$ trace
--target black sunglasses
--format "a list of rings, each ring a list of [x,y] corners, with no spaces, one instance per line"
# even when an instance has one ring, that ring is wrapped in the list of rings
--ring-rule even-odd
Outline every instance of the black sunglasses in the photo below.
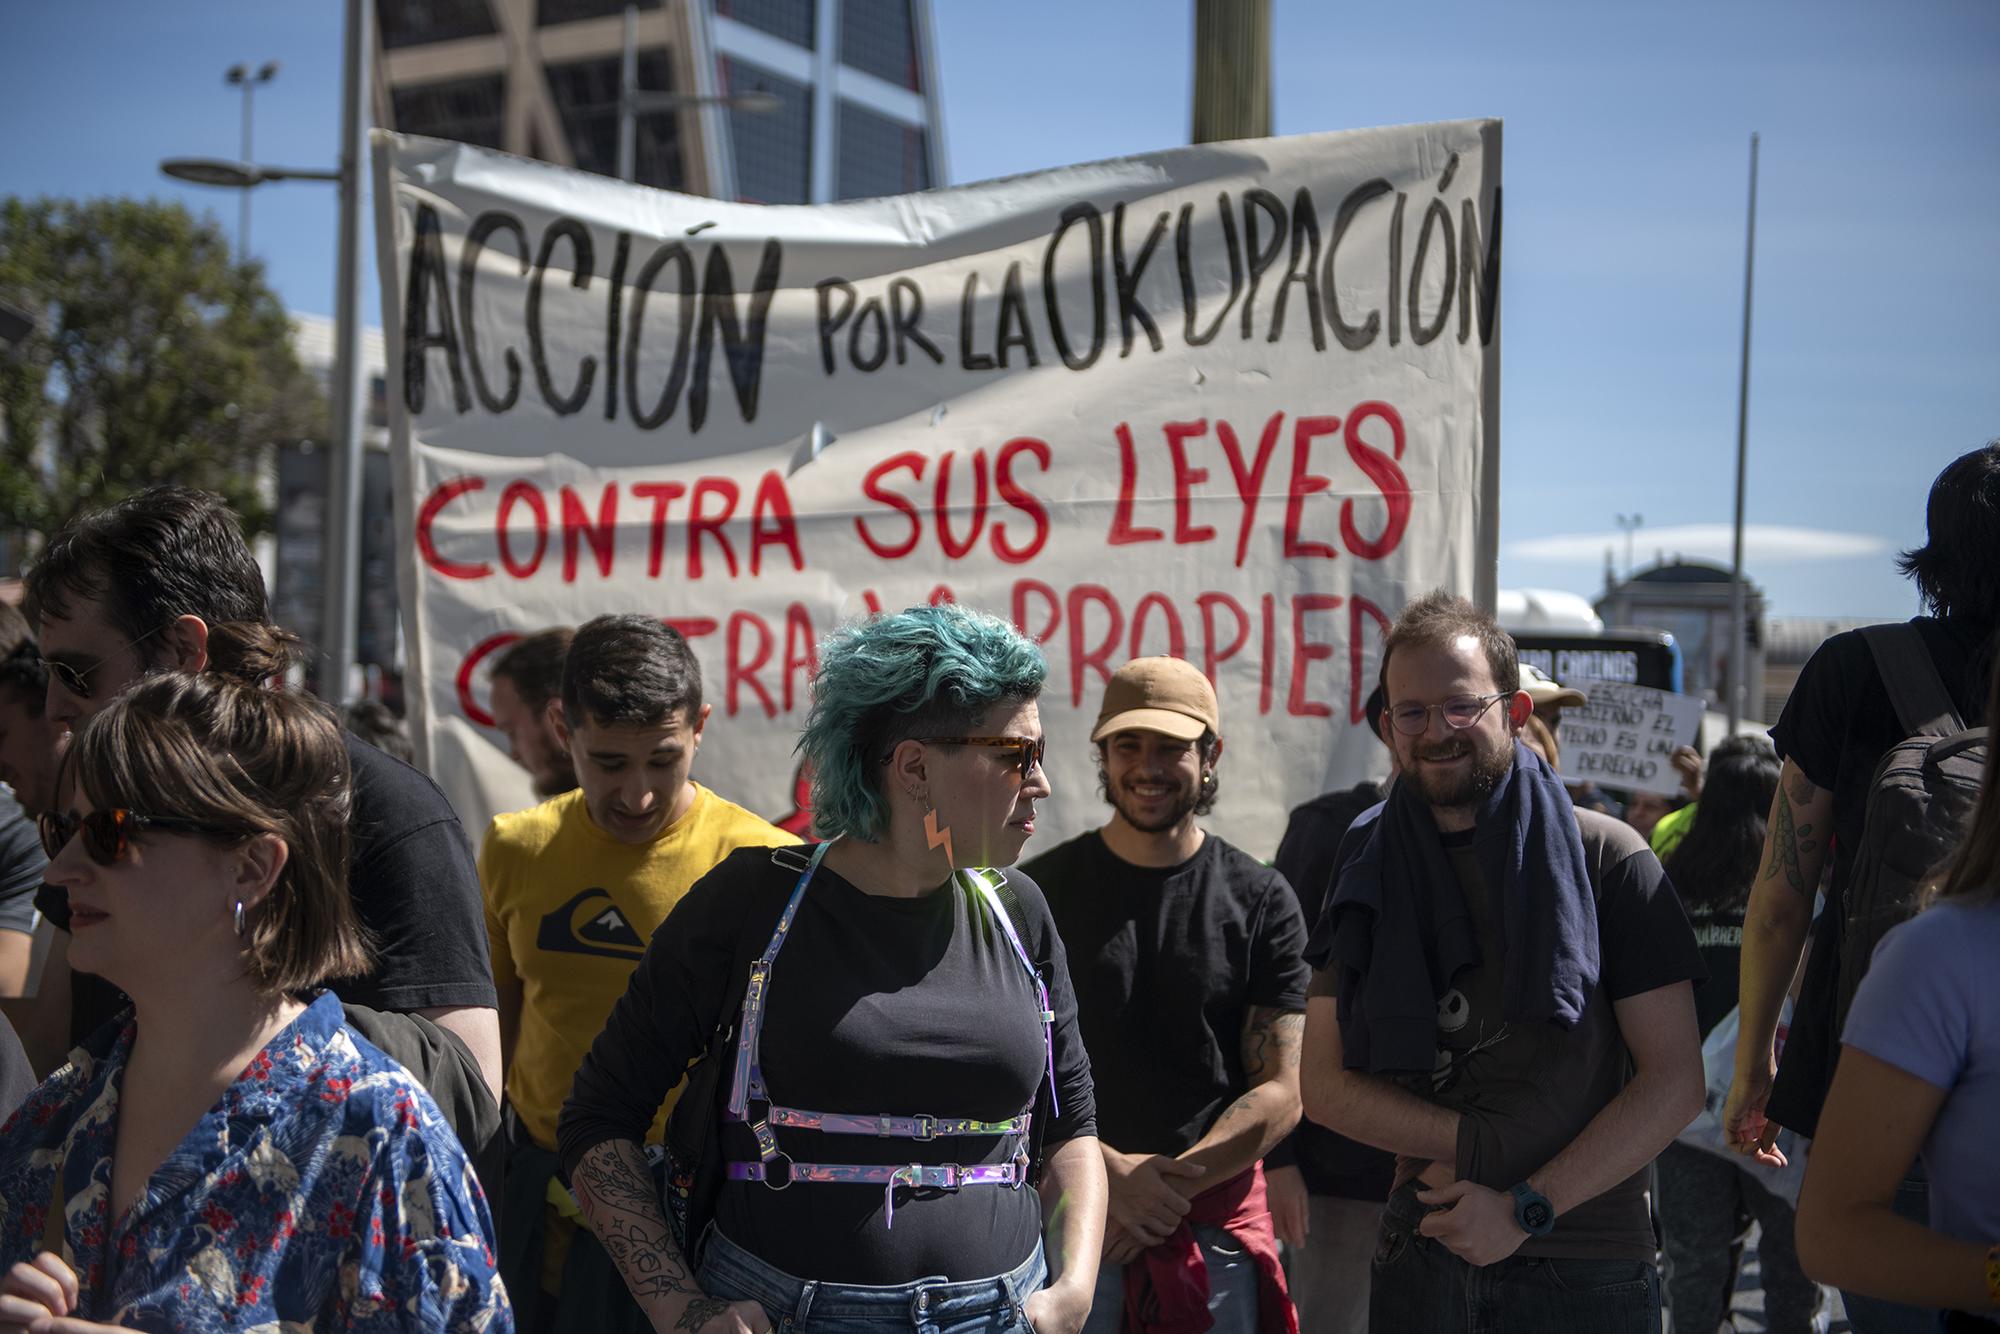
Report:
[[[40,666],[58,680],[65,690],[79,701],[92,699],[94,689],[89,682],[89,677],[104,665],[104,658],[81,670],[67,663],[42,657],[37,659]],[[163,625],[127,641],[123,648],[132,649],[168,627]]]
[[[981,737],[941,737],[919,738],[924,744],[951,745],[965,745],[1012,749],[1017,752],[1016,765],[1024,782],[1044,759],[1047,738],[1033,738],[1014,736],[985,736]]]
[[[53,861],[80,830],[83,834],[85,851],[97,865],[110,866],[123,858],[133,836],[148,829],[185,834],[234,839],[245,838],[244,831],[180,817],[150,816],[122,808],[95,810],[88,814],[43,812],[38,818],[38,829],[45,854]]]

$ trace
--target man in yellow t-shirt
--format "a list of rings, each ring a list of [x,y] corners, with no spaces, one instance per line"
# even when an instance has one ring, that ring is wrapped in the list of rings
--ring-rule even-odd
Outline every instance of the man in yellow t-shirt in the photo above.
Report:
[[[574,1228],[574,1204],[553,1180],[557,1119],[575,1073],[621,994],[654,932],[690,886],[737,847],[794,844],[799,839],[690,780],[707,716],[698,664],[680,635],[649,617],[600,616],[579,629],[564,662],[559,732],[575,764],[579,787],[531,809],[494,818],[481,849],[479,869],[500,1008],[505,1085],[515,1124],[502,1217],[502,1270],[524,1329],[545,1325],[533,1308],[552,1302],[586,1267],[604,1262],[617,1314],[595,1310],[581,1328],[616,1328],[639,1314],[588,1232]],[[577,1302],[564,1301],[556,1313],[561,1328]],[[657,1143],[664,1128],[664,1110],[648,1140]]]

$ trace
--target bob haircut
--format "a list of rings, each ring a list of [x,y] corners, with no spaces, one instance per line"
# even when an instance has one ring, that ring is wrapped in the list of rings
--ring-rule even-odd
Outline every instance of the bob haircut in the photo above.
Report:
[[[347,888],[351,773],[339,726],[324,706],[308,697],[245,685],[214,674],[186,675],[175,673],[142,680],[81,727],[70,751],[82,789],[96,809],[126,808],[146,815],[178,817],[241,831],[235,843],[269,833],[283,839],[289,855],[269,895],[245,915],[244,950],[246,973],[267,994],[304,993],[330,979],[360,975],[370,968],[367,943]]]
[[[879,614],[835,632],[822,646],[809,715],[797,749],[812,766],[812,833],[822,839],[844,834],[873,843],[887,833],[889,809],[881,790],[880,769],[902,740],[969,733],[998,703],[1036,699],[1048,672],[1040,648],[1001,619],[950,604]]]

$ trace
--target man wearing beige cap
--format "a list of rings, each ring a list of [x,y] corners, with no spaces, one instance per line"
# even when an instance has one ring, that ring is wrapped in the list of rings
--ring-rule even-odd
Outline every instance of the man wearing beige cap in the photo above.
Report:
[[[1299,1120],[1298,1058],[1308,973],[1302,962],[1305,926],[1285,879],[1197,824],[1215,802],[1222,743],[1217,696],[1201,670],[1175,657],[1146,657],[1126,663],[1110,678],[1092,736],[1112,817],[1103,827],[1070,840],[1023,868],[1045,892],[1068,953],[1082,1033],[1091,1060],[1110,1195],[1103,1262],[1086,1334],[1110,1334],[1147,1327],[1193,1327],[1206,1308],[1217,1334],[1267,1334],[1297,1330],[1266,1202],[1262,1158]]]

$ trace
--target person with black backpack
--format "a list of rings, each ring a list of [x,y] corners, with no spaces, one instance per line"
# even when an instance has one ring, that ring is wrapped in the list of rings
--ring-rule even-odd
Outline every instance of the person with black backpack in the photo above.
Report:
[[[813,770],[814,848],[739,848],[693,886],[662,923],[576,1077],[558,1126],[559,1147],[581,1211],[656,1328],[732,1334],[947,1330],[955,1334],[1076,1334],[1090,1309],[1107,1201],[1090,1076],[1062,943],[1040,888],[1012,867],[1033,831],[1037,803],[1049,795],[1037,698],[1047,673],[1040,649],[1002,621],[948,604],[876,616],[822,644],[801,751]],[[665,1134],[664,1187],[650,1173],[641,1146],[662,1102],[692,1065]]]
[[[1986,748],[1982,799],[1959,853],[1917,917],[1888,931],[1857,993],[1842,1034],[1844,1054],[1825,1106],[1802,1189],[1798,1225],[1799,1250],[1808,1270],[1849,1290],[1944,1311],[1939,1327],[1950,1332],[2000,1331],[2000,1107],[2000,991],[1993,986],[1993,966],[2000,953],[2000,754]],[[1898,1182],[1920,1155],[1930,1183],[1928,1217],[1913,1221],[1895,1216],[1891,1206]],[[1995,672],[1986,716],[2000,714],[2000,671]]]
[[[1961,838],[1983,755],[1963,730],[1982,721],[1984,687],[2000,623],[2000,439],[1956,459],[1934,481],[1927,504],[1928,542],[1899,558],[1901,571],[1914,579],[1930,616],[1838,635],[1823,644],[1804,668],[1771,738],[1784,762],[1760,868],[1746,913],[1740,982],[1741,1012],[1735,1076],[1723,1110],[1725,1132],[1740,1151],[1774,1159],[1773,1141],[1780,1125],[1812,1138],[1834,1072],[1840,1023],[1879,938],[1913,908],[1924,875],[1946,859]],[[1847,1312],[1858,1334],[1934,1328],[1934,1315],[1856,1294],[1847,1297]],[[1781,1065],[1776,1038],[1781,1004],[1799,968],[1810,926],[1814,938]],[[1900,1213],[1922,1220],[1926,1194],[1919,1172],[1896,1197]],[[1825,907],[1812,927],[1813,899],[1830,864]]]

